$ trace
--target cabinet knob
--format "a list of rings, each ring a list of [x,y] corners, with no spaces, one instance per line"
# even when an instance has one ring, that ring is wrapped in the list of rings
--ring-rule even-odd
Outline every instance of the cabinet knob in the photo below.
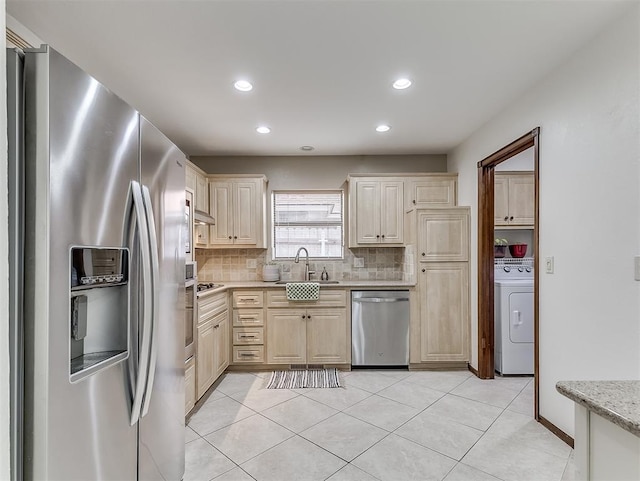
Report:
[[[232,236],[228,236],[229,239],[232,239]],[[505,219],[506,221],[506,218]]]
[[[376,235],[376,238],[380,238],[380,235]]]
[[[505,216],[504,219],[504,221],[508,221],[508,216]]]
[[[380,236],[384,239],[385,237],[385,235]]]
[[[411,202],[415,205],[416,204],[416,200],[414,200]]]
[[[424,257],[425,255],[426,257],[426,253],[423,252],[421,255]]]
[[[237,239],[237,236],[234,236],[234,239]]]
[[[423,268],[422,271],[423,273],[426,272],[426,269]]]
[[[512,215],[510,218],[511,222],[514,218]]]
[[[304,315],[302,315],[302,319],[305,319],[307,317]]]

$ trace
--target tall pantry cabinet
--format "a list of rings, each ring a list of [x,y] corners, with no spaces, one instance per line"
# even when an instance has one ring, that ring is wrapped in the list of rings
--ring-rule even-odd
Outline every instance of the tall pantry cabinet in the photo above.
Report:
[[[467,206],[436,209],[416,209],[412,214],[414,218],[412,222],[417,231],[413,236],[416,237],[418,313],[417,318],[412,320],[412,330],[411,363],[432,363],[456,365],[464,365],[469,359],[470,316],[469,311],[469,250],[470,210]]]

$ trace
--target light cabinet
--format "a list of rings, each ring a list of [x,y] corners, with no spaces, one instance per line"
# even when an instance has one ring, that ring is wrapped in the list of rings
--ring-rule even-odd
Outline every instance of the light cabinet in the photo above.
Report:
[[[417,211],[418,245],[418,261],[467,261],[469,254],[469,213],[468,208],[453,208],[449,209],[421,209]]]
[[[534,223],[535,207],[535,182],[533,172],[496,172],[494,179],[494,225],[499,226],[518,226],[533,227]]]
[[[405,180],[405,189],[406,195],[405,208],[421,208],[452,207],[457,205],[457,174],[448,174],[432,174],[421,176],[410,177]]]
[[[185,185],[187,190],[191,192],[193,205],[192,214],[193,210],[197,210],[209,213],[208,190],[207,179],[205,173],[191,162],[186,161],[185,172]],[[209,233],[210,227],[207,225],[199,225],[192,222],[193,236],[193,247],[200,248],[204,248],[208,247],[209,239]],[[190,217],[193,219],[193,215]]]
[[[229,365],[229,342],[230,338],[228,305],[226,292],[198,298],[198,319],[196,329],[196,366],[195,370],[196,394],[196,400],[202,396]]]
[[[210,227],[208,243],[210,247],[220,248],[241,246],[246,247],[266,248],[266,180],[264,176],[259,177],[225,178],[209,176],[209,211],[216,221],[215,225]]]
[[[469,360],[470,340],[469,246],[470,214],[468,206],[437,209],[417,209],[411,218],[416,223],[417,237],[417,308],[412,309],[411,332],[410,363],[417,363],[462,365]]]
[[[185,415],[191,411],[195,405],[196,399],[196,381],[195,364],[192,360],[187,366],[185,370]]]
[[[434,361],[467,361],[469,357],[469,271],[468,262],[426,262],[421,264],[419,274],[418,290],[420,306],[421,328],[420,345],[421,361],[425,362]]]
[[[196,183],[195,194],[195,208],[198,210],[210,213],[208,197],[209,196],[206,176],[196,171],[196,175],[195,179]]]
[[[264,295],[263,290],[237,290],[232,293],[233,307],[232,350],[232,365],[264,363],[264,311],[263,307]]]
[[[318,301],[287,301],[285,289],[267,291],[266,351],[268,364],[345,364],[350,362],[350,329],[346,305],[346,291],[338,289],[321,289]]]
[[[391,178],[349,177],[349,247],[356,247],[379,245],[403,245],[404,239],[404,183],[401,179]]]
[[[268,309],[267,320],[267,330],[268,334],[267,349],[267,362],[271,364],[341,364],[347,362],[347,317],[345,308],[311,308],[303,309],[297,308],[283,309]]]

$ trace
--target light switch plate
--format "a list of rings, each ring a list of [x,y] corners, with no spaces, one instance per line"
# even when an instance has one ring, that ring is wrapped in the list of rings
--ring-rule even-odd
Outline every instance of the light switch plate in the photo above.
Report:
[[[364,267],[364,258],[360,258],[356,257],[354,259],[354,267]]]
[[[247,259],[246,262],[246,268],[250,269],[254,269],[257,267],[257,263],[256,259]]]
[[[634,278],[636,281],[640,281],[640,256],[635,256],[634,259]]]
[[[552,256],[550,257],[545,257],[545,272],[549,274],[553,274],[554,272],[554,257]]]

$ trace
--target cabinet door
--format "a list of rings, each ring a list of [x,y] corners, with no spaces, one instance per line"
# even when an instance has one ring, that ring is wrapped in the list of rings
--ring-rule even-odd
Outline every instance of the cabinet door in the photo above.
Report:
[[[195,193],[197,188],[196,172],[188,162],[185,166],[185,187]]]
[[[508,196],[509,208],[509,223],[515,225],[534,225],[534,213],[535,193],[534,176],[531,174],[524,174],[522,175],[511,175],[509,178]]]
[[[258,187],[255,181],[244,181],[242,182],[234,182],[234,204],[233,208],[234,216],[234,225],[233,240],[234,244],[249,245],[256,245],[258,240],[257,238],[258,234],[261,230],[261,226],[258,224],[261,220],[257,203],[258,199]]]
[[[494,225],[509,225],[509,185],[508,178],[502,175],[496,174],[494,178]]]
[[[403,182],[381,182],[380,194],[381,192],[380,211],[381,220],[380,223],[380,233],[381,235],[380,242],[385,243],[401,244],[403,240],[404,229],[403,225],[404,215],[404,200]]]
[[[213,320],[214,328],[214,381],[222,374],[229,364],[229,355],[230,335],[229,326],[228,311],[225,311],[219,315]]]
[[[215,225],[210,227],[210,236],[209,243],[213,245],[228,244],[233,244],[233,234],[234,230],[233,217],[233,184],[229,182],[214,181],[209,183],[210,197],[210,212],[215,220]]]
[[[420,310],[421,326],[421,361],[469,361],[469,271],[467,262],[457,262],[455,263],[424,263],[420,264],[419,281]]]
[[[207,248],[209,242],[210,226],[204,225],[194,225],[195,239],[195,247]]]
[[[347,362],[347,350],[349,333],[348,331],[346,309],[307,309],[307,362],[317,364],[334,364]]]
[[[448,207],[454,207],[457,203],[457,181],[453,178],[445,178],[436,177],[412,181],[410,183],[410,190],[408,198],[407,207],[412,206],[419,208]]]
[[[195,205],[196,209],[209,213],[210,212],[208,198],[209,194],[207,186],[207,179],[203,176],[196,172],[195,179],[196,183],[195,194]]]
[[[380,243],[380,183],[376,181],[355,181],[355,201],[352,207],[351,217],[350,221],[355,223],[356,244],[375,244]]]
[[[197,326],[197,351],[196,366],[197,400],[204,394],[214,381],[214,329],[213,320],[205,322],[201,325]]]
[[[302,309],[270,309],[267,313],[267,363],[274,364],[297,364],[306,362],[306,310]]]
[[[469,254],[469,208],[452,208],[450,209],[422,209],[418,211],[418,261],[467,261]]]
[[[185,370],[185,415],[189,413],[193,408],[195,404],[196,400],[196,381],[195,364],[193,364]]]

